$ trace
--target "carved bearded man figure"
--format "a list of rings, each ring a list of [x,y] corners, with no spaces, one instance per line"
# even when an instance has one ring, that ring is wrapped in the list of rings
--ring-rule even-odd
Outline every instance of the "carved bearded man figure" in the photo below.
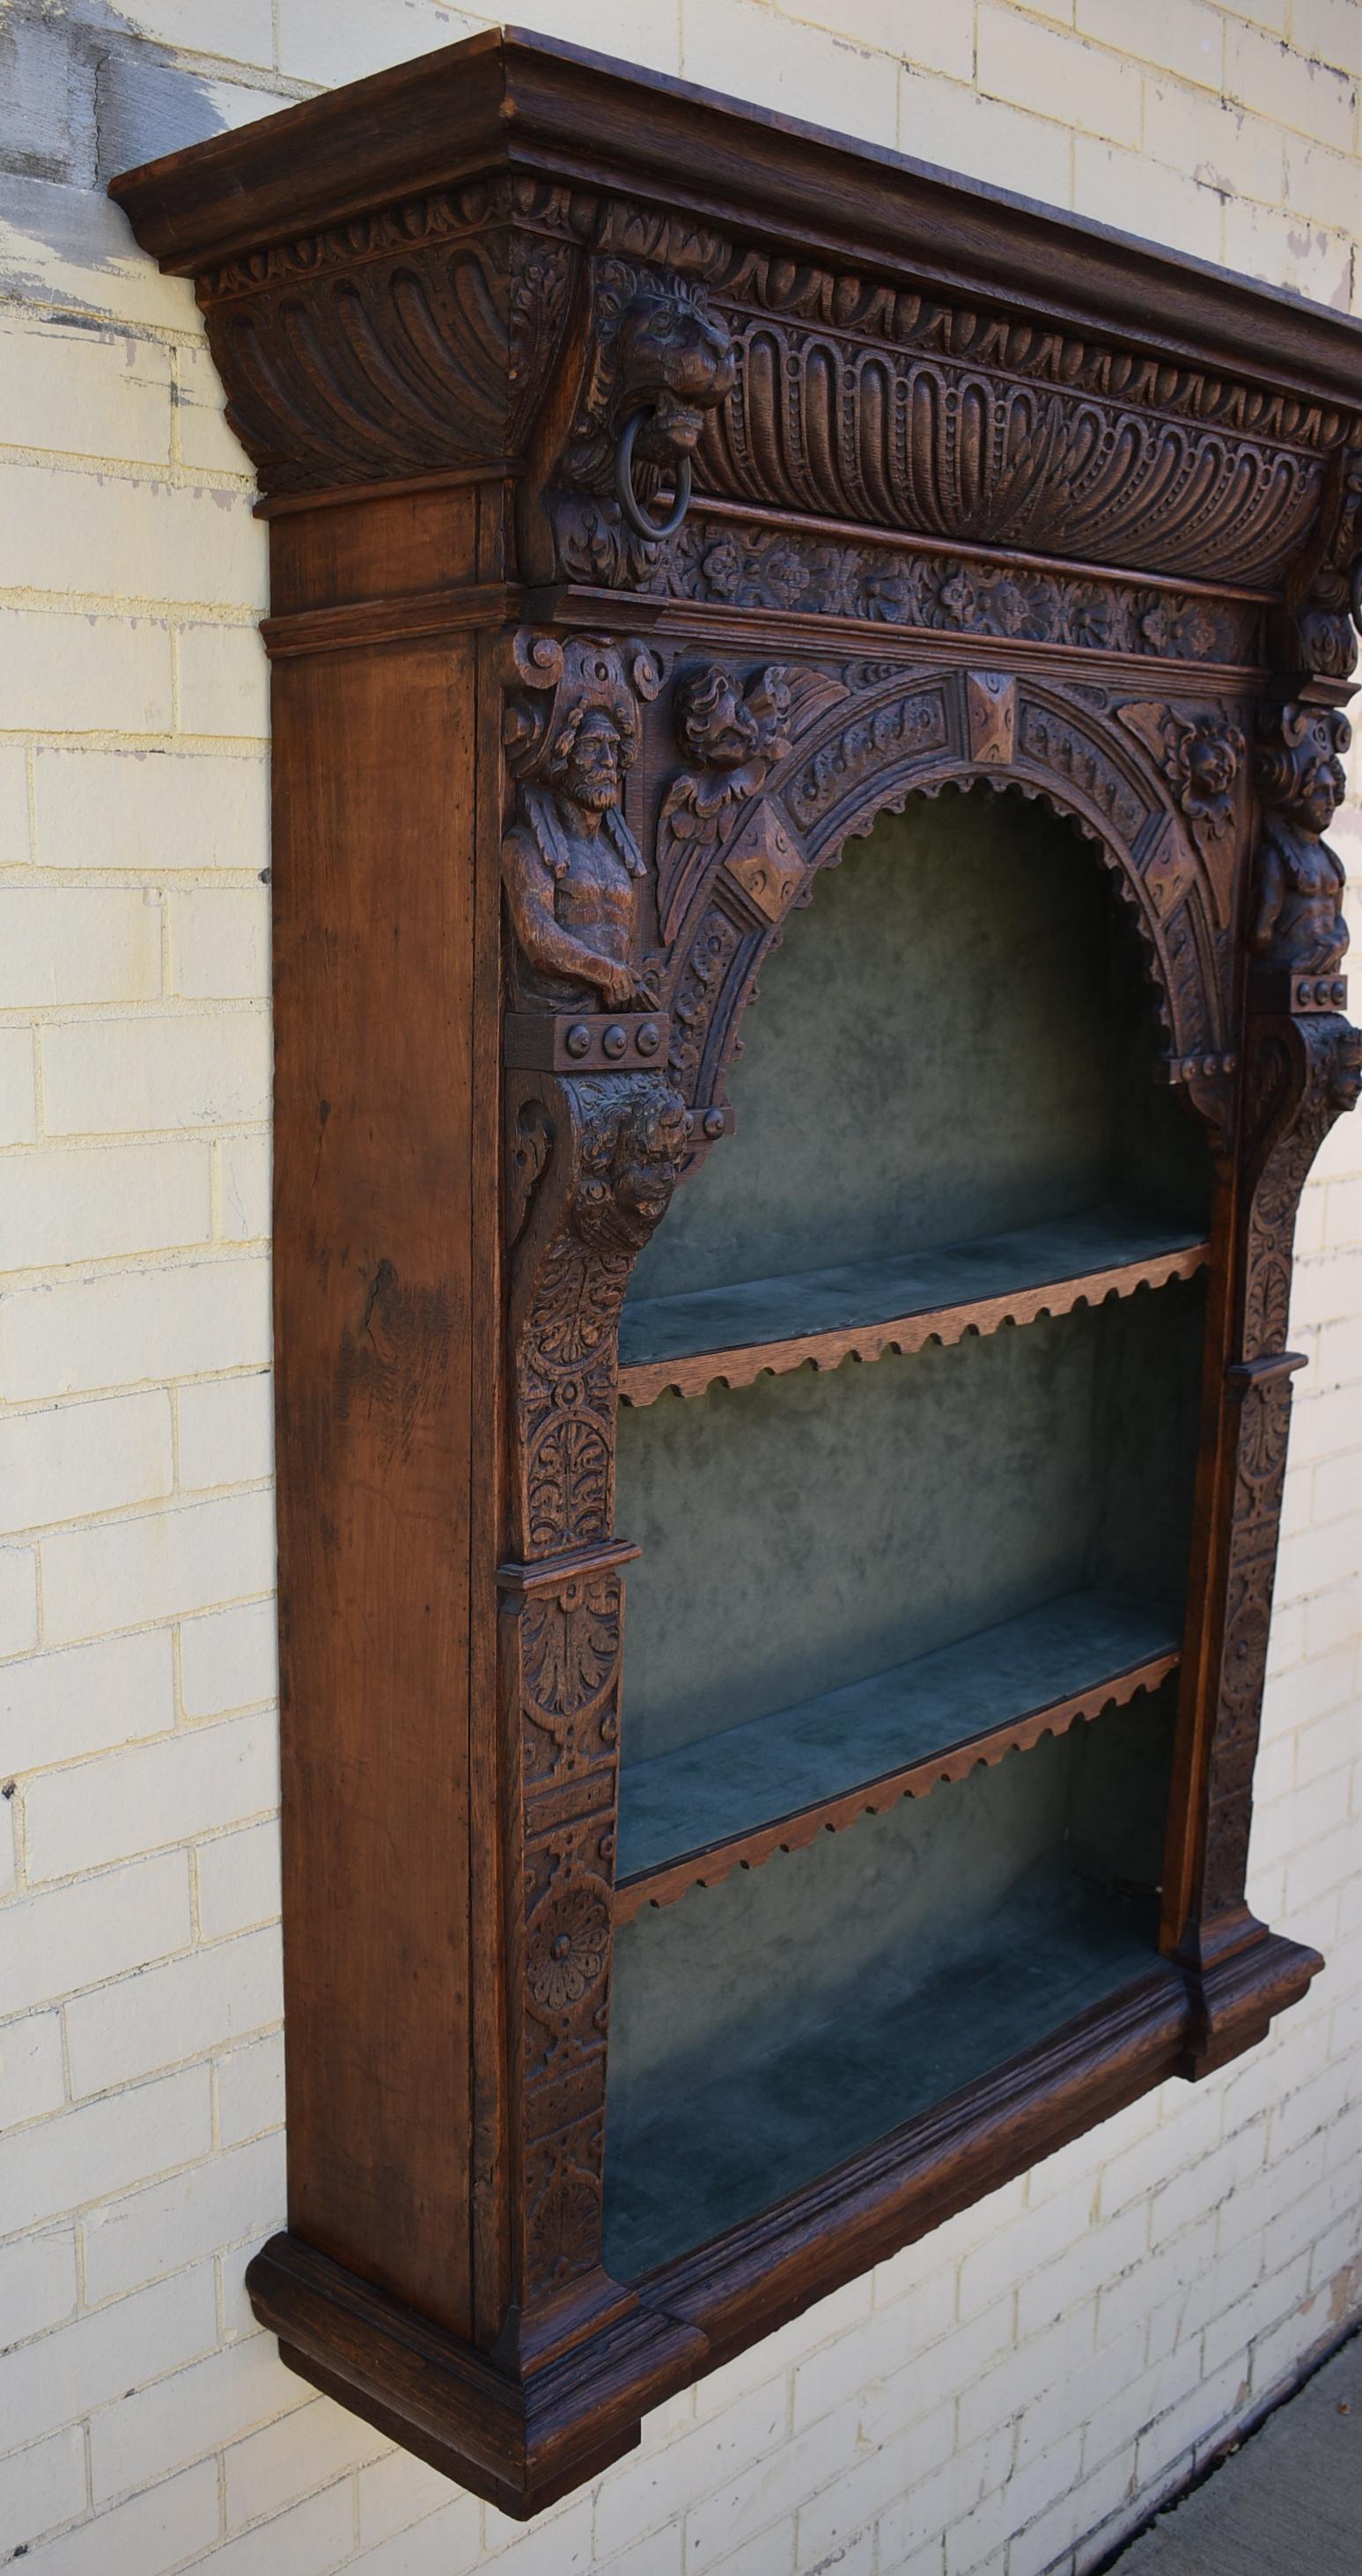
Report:
[[[526,996],[567,1009],[647,1007],[649,997],[641,982],[638,888],[647,868],[621,810],[624,778],[639,749],[638,696],[656,694],[657,668],[642,650],[581,638],[568,645],[555,676],[547,722],[529,735],[534,746],[521,774],[515,819],[503,842],[503,872]],[[510,745],[514,757],[520,739],[513,723]],[[633,667],[626,679],[623,654],[632,655]]]

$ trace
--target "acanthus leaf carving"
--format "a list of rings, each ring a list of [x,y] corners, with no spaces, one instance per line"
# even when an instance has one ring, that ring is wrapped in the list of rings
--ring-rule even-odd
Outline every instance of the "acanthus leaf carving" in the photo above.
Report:
[[[515,1391],[512,1428],[518,1547],[527,1562],[604,1542],[612,1529],[618,1318],[633,1261],[667,1209],[688,1138],[684,1105],[662,1073],[558,1077],[536,1088],[528,1076],[511,1086],[507,1127],[518,1133],[534,1103],[553,1135],[553,1150],[535,1190],[516,1250],[512,1290]]]

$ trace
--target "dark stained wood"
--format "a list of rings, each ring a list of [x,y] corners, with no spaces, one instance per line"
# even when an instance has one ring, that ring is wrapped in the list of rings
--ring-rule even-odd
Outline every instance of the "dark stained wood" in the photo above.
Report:
[[[509,2513],[532,2514],[625,2451],[645,2409],[1174,2071],[1197,2076],[1254,2043],[1320,1964],[1247,1914],[1243,1879],[1290,1400],[1286,1316],[1294,1209],[1315,1149],[1359,1087],[1328,827],[1351,687],[1350,569],[1362,548],[1362,324],[975,184],[517,31],[493,31],[116,180],[138,239],[195,288],[270,528],[275,761],[276,1261],[290,2214],[249,2275],[256,2311],[302,2376]],[[1209,1267],[1198,1486],[1184,1628],[827,1790],[627,1878],[616,1865],[627,1543],[613,1527],[617,1405],[975,1334],[1180,1278]],[[727,1083],[758,974],[825,865],[908,800],[981,784],[1043,802],[1085,836],[1127,910],[1159,1016],[1159,1074],[1202,1126],[1217,1172],[1213,1223],[971,1280],[949,1266],[832,1311],[798,1280],[727,1291],[722,1332],[697,1326],[684,1297],[626,1309],[631,1270],[673,1197],[734,1128]],[[612,2279],[601,2250],[613,1930],[637,1910],[1032,1743],[1172,1673],[1181,1691],[1156,1968],[769,2211],[637,2282]],[[690,484],[692,501],[665,544],[647,532]]]
[[[1156,1249],[1159,1229],[1099,1219],[1039,1226],[1013,1236],[981,1240],[936,1255],[745,1284],[735,1289],[644,1301],[626,1310],[621,1332],[620,1398],[643,1407],[668,1390],[684,1397],[703,1393],[716,1382],[732,1388],[808,1365],[834,1369],[850,1357],[869,1363],[889,1352],[910,1353],[934,1341],[943,1344],[1121,1298],[1195,1275],[1209,1259],[1209,1244],[1193,1241]],[[1133,1257],[1066,1271],[1066,1257],[1083,1259],[1103,1235],[1147,1242]],[[780,1330],[802,1311],[806,1317],[833,1304],[860,1310],[866,1320]],[[1018,1284],[993,1294],[967,1293],[983,1274],[1013,1271]],[[874,1316],[875,1304],[904,1306],[915,1288],[922,1301],[882,1319]],[[730,1341],[710,1332],[745,1322],[752,1336]],[[958,1293],[942,1297],[948,1279]]]
[[[469,1468],[475,1438],[468,1327],[475,1271],[491,1250],[472,1235],[470,877],[429,865],[431,848],[459,845],[473,808],[472,744],[460,726],[472,648],[417,644],[382,655],[293,664],[275,682],[274,924],[276,1021],[275,1248],[283,1770],[291,2206],[308,2240],[342,2260],[363,2260],[385,2286],[454,2330],[471,2330],[468,2218],[453,2139],[468,2123],[468,1848]]]

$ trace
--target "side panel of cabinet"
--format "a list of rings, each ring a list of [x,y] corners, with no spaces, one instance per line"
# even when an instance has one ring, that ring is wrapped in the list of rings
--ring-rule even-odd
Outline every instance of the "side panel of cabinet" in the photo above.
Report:
[[[290,2216],[295,2232],[456,2332],[471,2332],[469,1755],[470,1509],[476,1390],[490,1357],[477,1346],[492,1232],[474,1202],[486,1184],[474,1098],[474,639],[450,635],[275,662],[276,1315]]]

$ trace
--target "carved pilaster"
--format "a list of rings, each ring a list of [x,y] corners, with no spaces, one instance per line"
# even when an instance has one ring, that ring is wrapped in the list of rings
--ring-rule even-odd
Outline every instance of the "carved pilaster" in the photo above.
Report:
[[[503,1567],[500,1653],[513,1823],[511,2001],[519,2039],[522,2177],[516,2267],[521,2343],[568,2340],[622,2305],[599,2269],[624,1564],[636,1551],[612,1540],[619,1314],[633,1261],[667,1209],[686,1138],[684,1105],[660,1073],[551,1079],[508,1076],[509,1231],[513,1240],[510,1327],[512,1562]]]
[[[1231,1404],[1221,1654],[1206,1773],[1203,1850],[1194,1925],[1185,1945],[1201,2025],[1190,2055],[1193,2071],[1207,2071],[1243,2042],[1234,2022],[1245,2007],[1230,1962],[1263,1937],[1245,1904],[1254,1765],[1258,1746],[1291,1410],[1291,1377],[1304,1361],[1287,1350],[1294,1228],[1301,1191],[1325,1135],[1336,1118],[1355,1105],[1362,1082],[1362,1036],[1333,1008],[1347,990],[1336,970],[1347,936],[1338,906],[1344,872],[1321,837],[1344,788],[1338,753],[1349,737],[1345,720],[1332,711],[1293,705],[1263,711],[1256,766],[1265,809],[1251,934],[1257,961],[1251,976],[1240,1161],[1241,1187],[1235,1282],[1235,1345],[1226,1373]]]

